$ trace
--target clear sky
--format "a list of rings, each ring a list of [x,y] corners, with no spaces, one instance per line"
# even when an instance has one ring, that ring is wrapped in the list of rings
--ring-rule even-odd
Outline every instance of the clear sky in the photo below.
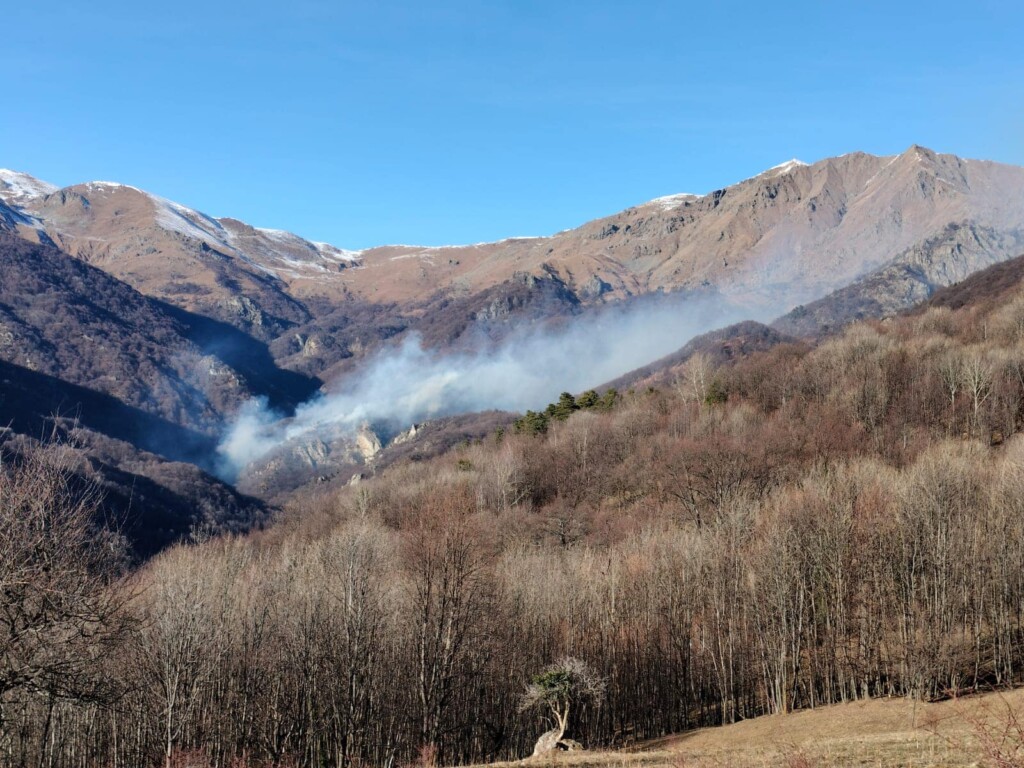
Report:
[[[661,195],[712,190],[794,157],[809,161],[857,149],[889,155],[916,143],[958,154],[1024,164],[1024,4],[1017,1],[848,2],[682,2],[579,0],[285,2],[7,1],[0,15],[0,69],[5,87],[0,116],[0,164],[61,184],[109,179],[132,184],[218,216],[228,215],[353,249],[385,243],[456,243],[552,233]]]

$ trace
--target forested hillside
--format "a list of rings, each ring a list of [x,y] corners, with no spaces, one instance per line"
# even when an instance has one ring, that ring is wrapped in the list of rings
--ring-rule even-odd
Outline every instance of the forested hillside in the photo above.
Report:
[[[99,664],[112,695],[86,695],[29,675],[25,669],[72,661],[17,652],[28,642],[12,625],[0,628],[5,761],[83,766],[207,760],[218,766],[243,758],[252,764],[459,763],[524,756],[545,726],[539,716],[518,711],[525,684],[551,661],[571,653],[608,678],[604,701],[573,712],[568,734],[590,746],[608,745],[757,715],[873,696],[943,697],[949,693],[1021,683],[1024,597],[1024,441],[1018,435],[1024,413],[1024,292],[1005,268],[937,295],[933,305],[894,320],[856,325],[814,348],[785,343],[718,368],[705,354],[691,357],[672,386],[600,397],[564,397],[546,415],[430,460],[401,463],[355,486],[297,501],[282,523],[261,534],[175,547],[130,578],[109,577],[130,619],[83,670]],[[7,482],[6,498],[32,498],[9,490],[33,481],[24,473]],[[60,622],[34,635],[60,644]],[[2,566],[14,573],[21,562],[12,554]]]

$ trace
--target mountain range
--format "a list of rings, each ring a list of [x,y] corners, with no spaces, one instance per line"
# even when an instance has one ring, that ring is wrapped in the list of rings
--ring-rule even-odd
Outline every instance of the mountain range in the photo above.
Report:
[[[385,446],[322,448],[294,459],[308,466],[279,488],[266,476],[241,483],[256,497],[243,495],[216,477],[218,436],[244,402],[260,397],[281,415],[363,368],[368,360],[413,334],[438,355],[493,344],[524,327],[542,328],[664,296],[700,297],[750,317],[778,317],[770,330],[744,325],[734,350],[827,333],[854,319],[890,315],[928,298],[935,290],[1024,252],[1024,168],[961,158],[914,146],[896,156],[876,156],[858,152],[809,164],[794,160],[713,192],[661,197],[550,236],[459,246],[390,245],[356,251],[227,218],[217,218],[125,184],[91,182],[59,188],[20,172],[0,170],[0,424],[32,439],[55,427],[76,435],[84,463],[130,511],[134,488],[145,486],[162,523],[136,522],[150,548],[200,526],[248,525],[269,515],[264,499],[281,500],[293,486],[337,472],[356,473]],[[461,424],[467,435],[494,423],[490,418]],[[219,500],[216,504],[197,511],[198,498]]]

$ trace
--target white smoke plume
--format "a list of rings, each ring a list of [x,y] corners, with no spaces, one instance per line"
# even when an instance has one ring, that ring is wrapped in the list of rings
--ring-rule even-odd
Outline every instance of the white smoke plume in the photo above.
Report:
[[[356,430],[365,423],[397,430],[430,418],[491,409],[518,411],[542,408],[565,390],[576,393],[602,384],[679,349],[694,336],[751,316],[726,302],[692,298],[629,306],[609,311],[585,313],[559,328],[520,332],[490,348],[472,353],[439,354],[423,348],[414,336],[372,358],[363,371],[345,379],[339,391],[322,394],[300,406],[293,417],[283,418],[267,408],[264,400],[252,400],[242,408],[218,447],[222,474],[233,478],[244,468],[290,440],[304,439],[322,433],[333,435]],[[773,314],[767,311],[757,313],[766,317]]]

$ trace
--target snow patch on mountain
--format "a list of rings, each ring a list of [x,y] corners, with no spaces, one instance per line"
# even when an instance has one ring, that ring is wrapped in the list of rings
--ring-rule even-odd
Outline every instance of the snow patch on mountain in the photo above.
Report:
[[[299,240],[298,236],[284,230],[270,228],[254,227],[259,232],[272,239],[291,241]]]
[[[795,158],[772,167],[760,175],[765,175],[769,174],[774,175],[781,175],[789,172],[797,168],[806,166],[809,164],[798,159]]]
[[[265,273],[275,277],[294,279],[338,271],[338,264],[358,264],[360,252],[341,249],[328,243],[308,241],[295,234],[279,229],[257,228],[241,222],[226,226],[221,220],[173,201],[126,184],[109,181],[91,181],[80,186],[90,192],[112,194],[126,190],[144,196],[153,206],[155,224],[163,230],[200,243],[222,254],[234,256]],[[21,180],[21,174],[14,174],[22,189],[43,194],[55,191],[55,187],[37,182],[35,187]]]
[[[424,253],[438,251],[488,247],[513,242],[537,241],[549,239],[549,236],[513,236],[493,241],[484,241],[473,243],[437,245],[433,246],[419,244],[391,243],[381,246],[375,246],[367,250],[403,249],[417,252],[391,259],[412,257]],[[352,252],[362,254],[366,251]]]
[[[357,260],[361,254],[361,251],[354,251],[338,248],[328,243],[323,242],[309,241],[293,233],[284,230],[256,227],[255,230],[270,240],[280,242],[292,248],[311,250],[323,259],[334,262],[349,262]],[[303,264],[303,262],[294,262],[298,264]]]
[[[656,198],[647,202],[643,205],[651,205],[656,206],[663,210],[670,210],[678,207],[685,202],[699,199],[704,196],[691,193],[677,193]]]
[[[809,166],[810,164],[795,158],[771,167],[753,176],[743,179],[728,187],[736,186],[765,177],[777,177],[793,171],[799,168]]]
[[[204,242],[219,249],[230,248],[228,243],[229,235],[223,226],[214,218],[169,200],[150,194],[148,196],[156,207],[156,222],[163,228]]]
[[[309,241],[318,251],[324,258],[338,261],[353,262],[357,262],[362,255],[363,250],[354,250],[342,249],[325,242],[313,241]]]
[[[20,205],[29,200],[47,195],[57,191],[58,187],[35,178],[27,174],[7,169],[0,168],[0,198],[10,204]]]
[[[688,201],[698,200],[706,196],[690,193],[678,193],[655,198],[645,203],[642,206],[655,206],[664,211],[673,210]],[[792,171],[798,168],[807,166],[810,164],[795,158],[779,164],[743,181],[747,181],[765,176],[778,176]]]

